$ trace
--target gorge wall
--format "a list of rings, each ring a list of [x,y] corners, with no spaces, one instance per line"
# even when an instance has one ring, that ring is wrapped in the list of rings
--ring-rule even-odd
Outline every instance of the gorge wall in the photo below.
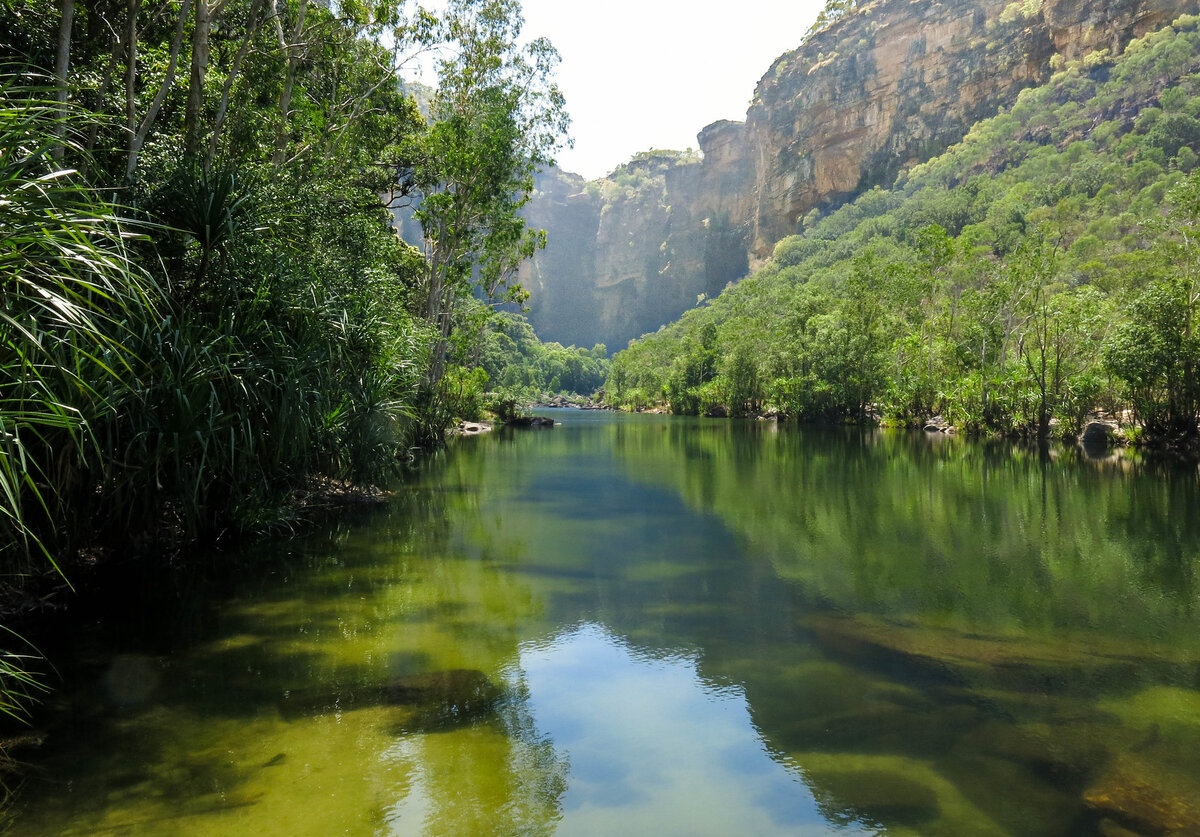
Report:
[[[744,123],[723,121],[704,128],[698,136],[702,157],[672,152],[646,152],[595,183],[555,170],[543,174],[526,216],[549,234],[549,247],[522,268],[521,281],[530,291],[530,318],[542,339],[589,346],[599,341],[616,350],[630,339],[673,320],[769,256],[776,241],[800,231],[806,214],[833,207],[875,185],[890,185],[904,169],[934,156],[961,139],[972,124],[1013,102],[1021,90],[1047,81],[1055,54],[1072,61],[1097,53],[1119,54],[1128,42],[1196,8],[1196,0],[874,0],[807,38],[801,47],[778,58],[759,82]]]

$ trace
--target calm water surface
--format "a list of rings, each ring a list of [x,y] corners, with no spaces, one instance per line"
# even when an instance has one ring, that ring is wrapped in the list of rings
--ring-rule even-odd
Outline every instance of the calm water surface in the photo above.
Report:
[[[133,599],[89,602],[65,639],[44,641],[66,681],[45,721],[47,737],[14,809],[17,834],[222,835],[805,835],[810,834],[1035,835],[1200,833],[1200,628],[1195,571],[1200,540],[1196,470],[903,434],[817,431],[771,425],[563,411],[557,428],[459,440],[405,485],[383,511],[353,514],[310,536],[246,550],[241,579],[178,587],[148,577]]]

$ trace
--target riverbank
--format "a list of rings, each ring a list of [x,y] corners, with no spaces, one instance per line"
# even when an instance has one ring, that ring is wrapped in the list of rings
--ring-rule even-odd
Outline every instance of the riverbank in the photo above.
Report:
[[[1128,448],[1172,456],[1185,460],[1200,462],[1200,435],[1185,432],[1170,436],[1151,436],[1146,434],[1128,410],[1116,415],[1101,411],[1093,412],[1085,418],[1078,433],[1062,433],[1060,422],[1052,421],[1048,435],[1039,436],[1035,433],[990,433],[978,430],[962,430],[940,415],[903,421],[887,420],[877,411],[869,414],[860,421],[801,421],[775,410],[758,411],[744,416],[735,416],[723,405],[708,410],[702,417],[709,419],[740,419],[786,423],[819,427],[846,426],[879,427],[973,439],[1002,439],[1039,444],[1076,444],[1096,454],[1108,449]],[[635,408],[603,404],[592,408],[655,415],[674,415],[666,404]]]
[[[10,635],[4,661],[18,660],[20,671],[6,667],[0,670],[0,680],[6,695],[4,714],[0,718],[0,827],[3,823],[5,790],[21,781],[27,761],[46,740],[39,723],[60,686],[59,655],[43,647],[35,638],[63,634],[63,625],[87,625],[88,614],[103,609],[114,596],[127,598],[129,608],[145,608],[147,600],[193,584],[218,585],[246,571],[238,553],[274,538],[295,536],[340,517],[354,516],[363,511],[381,507],[394,498],[393,492],[380,487],[313,475],[300,487],[292,490],[273,518],[256,531],[231,533],[207,546],[187,538],[184,529],[165,517],[153,534],[121,547],[97,543],[57,557],[57,562],[0,585],[0,623]]]

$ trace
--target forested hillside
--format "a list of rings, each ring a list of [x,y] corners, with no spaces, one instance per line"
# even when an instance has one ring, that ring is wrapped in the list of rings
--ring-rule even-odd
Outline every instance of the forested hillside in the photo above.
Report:
[[[805,420],[860,420],[878,417],[911,424],[939,414],[961,430],[1039,435],[1076,433],[1091,410],[1128,411],[1136,434],[1159,440],[1195,436],[1200,395],[1196,377],[1200,346],[1194,328],[1200,293],[1200,118],[1200,19],[1184,15],[1172,25],[1132,42],[1116,61],[1099,52],[1071,61],[1058,57],[1049,83],[1023,91],[1013,106],[975,125],[959,145],[899,175],[891,188],[875,188],[832,213],[810,212],[800,233],[780,240],[763,269],[665,329],[634,342],[614,359],[606,393],[611,401],[634,409],[664,402],[676,413],[729,412],[738,416],[768,410]]]
[[[794,32],[795,49],[762,64],[765,71],[754,90],[744,122],[718,121],[698,131],[699,152],[646,152],[592,184],[551,172],[541,179],[526,213],[550,234],[548,247],[523,266],[520,279],[530,293],[530,321],[544,338],[587,345],[600,341],[614,347],[667,323],[768,260],[777,241],[801,231],[810,212],[826,213],[877,185],[887,189],[902,171],[927,161],[961,141],[975,123],[1013,105],[1021,91],[1047,83],[1066,60],[1101,64],[1122,53],[1129,42],[1198,9],[1195,0],[926,0],[831,0],[810,32]]]

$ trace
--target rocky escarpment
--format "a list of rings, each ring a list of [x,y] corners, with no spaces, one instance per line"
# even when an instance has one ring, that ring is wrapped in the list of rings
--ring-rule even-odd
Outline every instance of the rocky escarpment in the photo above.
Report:
[[[553,169],[538,176],[535,194],[525,213],[529,224],[549,230],[548,247],[521,268],[520,281],[531,292],[529,317],[541,339],[586,346],[602,343],[614,348],[673,319],[705,297],[719,293],[730,280],[746,275],[745,198],[752,173],[738,157],[725,167],[718,149],[729,133],[741,137],[741,123],[727,123],[706,129],[706,140],[715,151],[700,162],[698,156],[673,152],[646,152],[599,182],[585,183],[576,176]],[[715,181],[725,188],[710,188]]]
[[[931,158],[961,139],[974,123],[1013,103],[1021,90],[1047,81],[1057,61],[1095,60],[1122,52],[1128,42],[1196,8],[1197,0],[876,0],[806,38],[803,46],[777,59],[759,83],[745,123],[717,122],[699,134],[702,159],[659,153],[645,154],[592,185],[556,172],[544,176],[528,217],[549,232],[551,244],[521,275],[531,294],[531,318],[541,337],[585,346],[601,341],[614,348],[675,318],[770,255],[776,241],[800,231],[808,214],[826,210],[877,184],[890,185],[904,169]]]
[[[890,184],[901,170],[934,156],[961,139],[971,125],[1013,102],[1020,90],[1047,81],[1055,54],[1072,61],[1096,53],[1119,54],[1128,42],[1195,8],[1195,0],[976,0],[967,3],[932,0],[878,0],[810,37],[803,47],[778,59],[760,82],[747,117],[745,153],[755,161],[754,208],[748,220],[753,227],[749,243],[754,258],[766,258],[777,240],[798,231],[798,225],[810,210],[835,204],[876,184]]]

